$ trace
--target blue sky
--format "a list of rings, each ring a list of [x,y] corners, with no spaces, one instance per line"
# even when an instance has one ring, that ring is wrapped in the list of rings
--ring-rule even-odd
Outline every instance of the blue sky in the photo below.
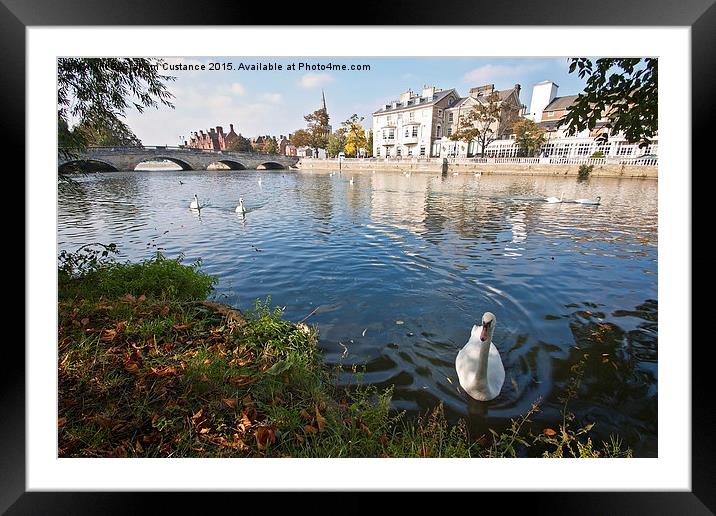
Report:
[[[471,87],[492,83],[500,90],[518,83],[523,87],[519,98],[529,107],[533,84],[545,80],[552,80],[559,85],[558,96],[580,93],[585,83],[575,74],[568,74],[567,58],[470,58],[466,57],[424,58],[343,57],[285,58],[256,57],[166,58],[169,64],[232,63],[234,70],[168,71],[163,73],[176,76],[177,80],[169,83],[169,89],[175,96],[175,108],[146,109],[142,115],[132,110],[127,113],[127,122],[145,145],[176,145],[191,132],[219,125],[228,130],[230,123],[245,136],[264,134],[286,134],[306,125],[302,116],[319,108],[322,88],[325,92],[328,111],[334,128],[354,113],[365,117],[364,126],[371,127],[371,113],[409,88],[417,92],[426,84],[445,89],[454,88],[464,97]],[[320,64],[370,65],[370,71],[340,70],[299,70],[300,63]],[[283,70],[269,71],[236,70],[240,64],[275,63],[283,65]],[[291,64],[296,64],[296,70],[286,69]]]

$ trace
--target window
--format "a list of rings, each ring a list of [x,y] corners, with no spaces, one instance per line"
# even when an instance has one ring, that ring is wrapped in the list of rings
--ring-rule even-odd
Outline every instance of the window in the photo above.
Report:
[[[387,116],[387,123],[389,126],[392,122],[392,116]]]
[[[412,156],[413,155],[412,151],[412,147],[410,148],[408,148],[408,153],[407,151],[408,156]]]
[[[437,125],[436,128],[436,138],[442,138],[442,129],[440,125]]]
[[[590,154],[590,150],[591,144],[589,143],[579,143],[578,146],[577,151],[577,155],[582,156],[588,155]]]
[[[396,152],[396,156],[401,156],[402,152],[401,148],[399,147],[397,147]]]
[[[397,120],[400,121],[402,120],[402,113],[398,113],[400,114],[397,114]]]
[[[409,120],[412,121],[414,120],[415,116],[415,112],[413,111],[412,110],[409,114]]]
[[[393,140],[395,137],[395,130],[391,128],[388,133],[388,138],[389,140]]]
[[[418,135],[418,127],[414,125],[413,127],[412,125],[412,137],[417,137]]]
[[[376,156],[379,157],[381,156],[381,151],[380,147],[377,147],[376,152]]]
[[[452,134],[452,127],[449,127],[447,130],[447,135],[449,138]]]
[[[451,123],[453,122],[453,114],[451,111],[448,115],[448,122]]]
[[[437,111],[437,115],[439,119],[442,119],[443,115],[443,111],[442,109],[438,109]]]
[[[420,149],[420,156],[425,156],[425,150],[426,150],[425,146],[421,146]]]

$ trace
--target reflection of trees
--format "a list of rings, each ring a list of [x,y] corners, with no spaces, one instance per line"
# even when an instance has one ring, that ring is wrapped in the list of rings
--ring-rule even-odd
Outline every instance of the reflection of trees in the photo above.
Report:
[[[656,328],[657,302],[649,299],[632,311],[619,311],[612,313],[613,317],[633,316],[642,320],[636,329],[627,331],[613,322],[606,322],[604,313],[588,310],[578,310],[569,315],[571,330],[574,338],[575,346],[571,348],[567,359],[556,364],[553,377],[555,389],[560,393],[566,389],[576,367],[582,367],[583,375],[576,398],[569,403],[569,410],[598,423],[594,430],[605,440],[611,432],[621,435],[630,446],[638,445],[643,433],[655,435],[657,422],[657,377],[655,364],[658,338]]]

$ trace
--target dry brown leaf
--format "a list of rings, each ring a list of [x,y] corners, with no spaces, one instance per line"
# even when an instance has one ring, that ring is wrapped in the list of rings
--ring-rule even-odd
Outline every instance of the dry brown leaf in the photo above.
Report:
[[[82,326],[87,326],[87,324],[89,324],[90,319],[86,317],[82,319],[81,318],[81,322]]]
[[[257,445],[259,449],[264,449],[276,442],[275,428],[270,426],[263,426],[258,428],[257,429],[255,435]]]
[[[136,301],[136,297],[131,294],[128,293],[121,299],[129,303],[135,303]]]
[[[300,413],[300,416],[308,421],[310,421],[312,420],[312,416],[309,414],[307,410],[303,409],[302,409]]]
[[[231,408],[236,408],[238,404],[238,399],[234,398],[223,398],[222,401],[224,404]]]
[[[543,434],[549,437],[555,436],[557,432],[554,430],[550,428],[547,428],[543,429]]]
[[[65,417],[60,417],[58,420],[57,425],[58,423],[58,428],[60,428],[66,424],[67,418]]]
[[[172,366],[167,366],[167,367],[160,369],[152,367],[152,371],[155,375],[160,377],[169,375],[176,374],[176,368]]]
[[[316,421],[319,431],[322,431],[325,426],[327,422],[325,418],[321,415],[317,407],[316,406],[315,413]]]
[[[133,373],[138,372],[139,367],[137,363],[135,362],[127,362],[129,363],[125,363],[124,367],[126,371]]]
[[[142,296],[141,294],[137,300],[139,303],[140,301],[140,303],[145,301],[146,299],[146,297],[143,293]]]
[[[306,432],[308,434],[313,434],[317,433],[317,429],[311,425],[305,425],[304,428],[304,432]]]
[[[208,428],[203,428],[198,432],[201,434],[205,434],[209,432],[211,430]]]

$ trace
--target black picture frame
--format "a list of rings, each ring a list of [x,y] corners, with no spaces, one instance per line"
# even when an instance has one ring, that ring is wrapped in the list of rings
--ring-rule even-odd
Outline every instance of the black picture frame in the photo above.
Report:
[[[25,30],[27,26],[186,25],[302,25],[329,24],[385,25],[622,26],[679,26],[691,28],[692,132],[692,163],[708,152],[716,108],[716,0],[639,0],[628,2],[620,0],[555,0],[543,2],[509,0],[500,2],[449,0],[438,5],[424,0],[414,0],[409,4],[363,3],[360,9],[337,10],[336,4],[319,2],[287,9],[267,9],[265,4],[217,0],[210,3],[211,8],[197,8],[198,2],[129,0],[114,2],[95,0],[0,0],[0,84],[5,146],[22,158],[27,151],[25,125]],[[714,422],[707,368],[709,346],[692,346],[692,490],[688,492],[625,492],[479,493],[487,507],[509,500],[509,510],[555,514],[713,514],[716,510],[714,442],[710,435]],[[3,420],[0,426],[1,459],[0,476],[0,509],[8,514],[102,514],[165,511],[186,506],[188,493],[122,493],[25,492],[25,352],[16,342],[7,338],[3,358],[0,398]],[[364,512],[373,506],[364,493],[321,493],[321,503],[300,501],[293,506],[306,509],[337,508],[342,512]],[[213,494],[207,504],[224,504],[245,511],[266,509],[265,495]],[[401,512],[417,508],[422,514],[428,495],[414,493],[400,499]],[[272,494],[270,506],[282,506],[285,496]],[[696,205],[692,198],[692,220],[698,220]],[[686,180],[693,182],[691,171],[682,171]],[[33,272],[25,268],[25,277]]]

